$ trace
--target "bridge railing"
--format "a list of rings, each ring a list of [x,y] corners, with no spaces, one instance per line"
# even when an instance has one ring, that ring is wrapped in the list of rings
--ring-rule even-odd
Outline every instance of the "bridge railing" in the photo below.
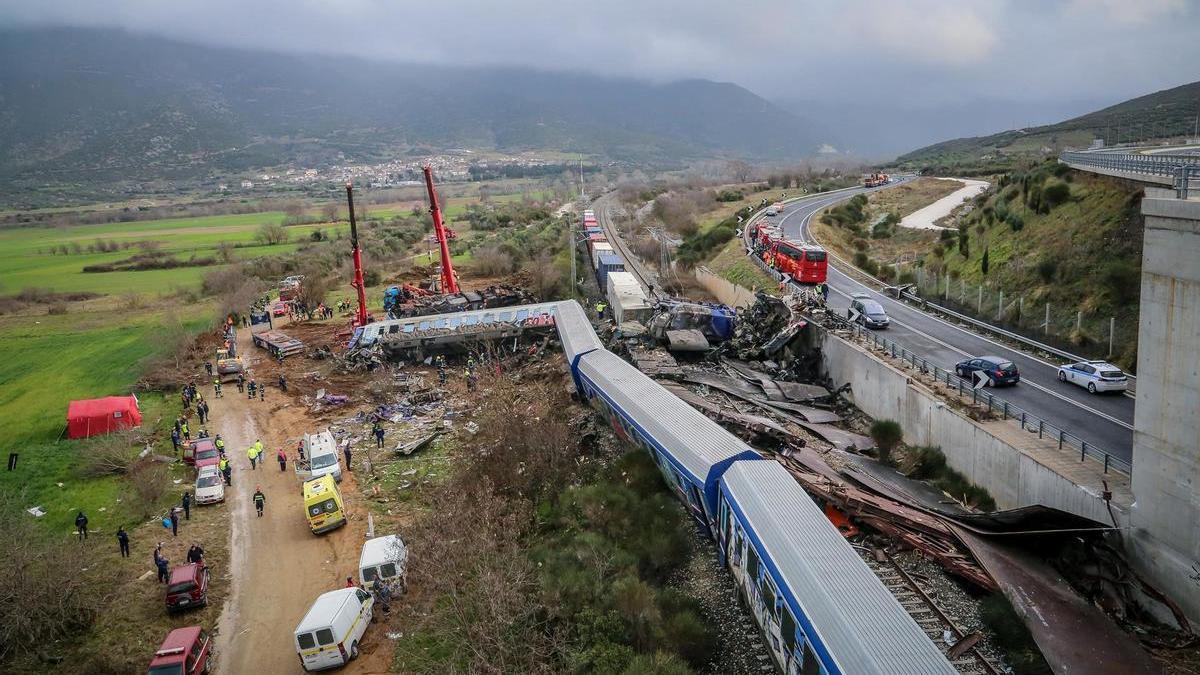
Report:
[[[1118,152],[1076,152],[1062,152],[1059,157],[1060,161],[1069,164],[1124,173],[1171,178],[1178,197],[1184,199],[1188,198],[1192,183],[1200,180],[1200,155],[1188,155],[1161,153],[1145,154]]]

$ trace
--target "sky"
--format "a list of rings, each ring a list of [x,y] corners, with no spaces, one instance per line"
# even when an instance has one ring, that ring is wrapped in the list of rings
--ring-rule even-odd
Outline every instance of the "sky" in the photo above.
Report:
[[[768,99],[917,109],[1002,103],[1012,106],[1012,117],[1043,117],[1091,108],[1200,79],[1200,0],[891,0],[723,0],[430,0],[17,0],[0,0],[0,26],[70,26],[124,28],[191,42],[292,52],[345,54],[373,59],[451,65],[503,65],[579,71],[660,81],[697,77],[737,83]],[[1051,119],[1013,119],[1017,126],[1056,121]]]

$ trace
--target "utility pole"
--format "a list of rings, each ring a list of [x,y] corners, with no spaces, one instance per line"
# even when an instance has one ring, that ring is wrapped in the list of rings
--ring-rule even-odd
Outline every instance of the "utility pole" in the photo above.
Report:
[[[580,195],[581,201],[586,201],[587,197],[585,187],[584,176],[583,163],[583,159],[581,154],[579,161],[580,173],[579,172],[580,180]]]

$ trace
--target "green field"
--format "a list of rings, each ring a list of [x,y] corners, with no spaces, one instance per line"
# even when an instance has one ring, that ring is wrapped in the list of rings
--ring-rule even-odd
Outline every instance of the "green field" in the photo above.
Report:
[[[162,347],[156,337],[164,322],[159,308],[132,313],[99,309],[62,315],[5,316],[0,323],[0,418],[5,421],[4,435],[8,451],[20,453],[16,472],[0,471],[0,490],[23,493],[25,507],[41,506],[48,514],[41,519],[52,530],[70,532],[76,508],[87,511],[93,528],[109,532],[135,516],[121,499],[129,486],[118,478],[86,478],[77,470],[95,441],[58,439],[66,424],[66,409],[70,399],[129,394],[146,361]],[[153,394],[140,397],[144,428],[165,429],[176,412],[177,401]],[[209,309],[202,305],[183,324],[196,332],[209,322]],[[170,438],[160,435],[156,451],[170,454]]]
[[[198,287],[203,275],[213,267],[185,267],[163,270],[125,271],[85,273],[83,267],[123,260],[140,251],[136,247],[114,252],[53,253],[60,245],[86,247],[99,241],[131,242],[154,241],[159,250],[173,254],[178,259],[217,257],[217,247],[224,242],[235,246],[234,257],[243,259],[292,251],[318,228],[328,233],[348,229],[347,223],[287,226],[290,244],[258,245],[255,239],[258,228],[265,223],[281,223],[285,217],[282,212],[259,213],[74,226],[59,228],[11,228],[0,230],[0,268],[6,271],[0,279],[0,295],[13,294],[25,288],[35,287],[58,291],[89,291],[105,294],[143,293],[162,294],[178,288],[191,289]]]

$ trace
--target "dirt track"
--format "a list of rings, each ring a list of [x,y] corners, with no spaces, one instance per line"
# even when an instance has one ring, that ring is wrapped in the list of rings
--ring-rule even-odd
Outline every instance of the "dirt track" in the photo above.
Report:
[[[237,675],[252,673],[303,673],[293,644],[292,631],[319,593],[343,587],[347,576],[354,576],[366,528],[366,510],[359,508],[354,474],[345,471],[341,487],[349,512],[349,525],[318,537],[309,531],[301,503],[300,484],[289,461],[286,472],[281,472],[274,453],[283,446],[291,458],[299,436],[305,431],[315,431],[300,405],[294,403],[273,386],[268,388],[265,402],[247,399],[230,382],[221,399],[211,399],[211,386],[206,388],[218,423],[213,432],[223,436],[233,468],[232,486],[226,494],[230,519],[230,561],[233,577],[231,593],[220,618],[216,644],[218,673]],[[393,643],[385,637],[382,622],[367,628],[360,658],[341,672],[358,673],[387,672]],[[274,365],[249,343],[248,331],[242,330],[238,346],[252,376],[263,382],[275,382]],[[252,472],[245,450],[260,437],[266,447],[267,461]],[[266,496],[264,517],[257,518],[251,496],[258,485]]]

